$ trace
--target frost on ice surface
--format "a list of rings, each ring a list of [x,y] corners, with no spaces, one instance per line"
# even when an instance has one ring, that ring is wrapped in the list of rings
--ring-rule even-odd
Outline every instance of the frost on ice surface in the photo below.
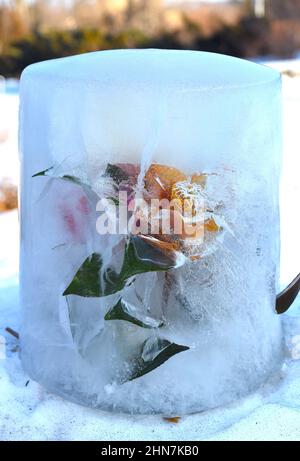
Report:
[[[117,304],[110,309],[105,316],[105,320],[124,320],[132,323],[138,326],[145,328],[157,328],[162,327],[164,323],[162,320],[158,320],[143,314],[133,305],[127,302],[120,298]]]
[[[69,440],[243,440],[299,440],[299,409],[300,362],[297,353],[299,344],[296,340],[300,333],[299,310],[299,299],[295,304],[292,310],[283,317],[284,335],[286,346],[286,365],[278,378],[247,398],[218,409],[182,417],[178,424],[171,425],[158,416],[130,416],[90,410],[61,399],[49,393],[26,375],[22,369],[17,353],[13,351],[17,344],[17,340],[3,330],[8,325],[19,331],[20,314],[17,296],[17,255],[14,251],[18,241],[18,223],[16,211],[0,215],[0,224],[2,238],[0,244],[0,298],[1,336],[5,337],[6,347],[6,361],[0,360],[0,392],[2,397],[0,409],[0,418],[6,422],[0,429],[1,440]],[[114,382],[106,385],[104,390],[106,395],[113,396],[118,387]]]
[[[31,66],[22,77],[21,135],[23,167],[21,278],[24,319],[22,331],[22,361],[29,375],[55,393],[89,406],[125,412],[181,414],[203,410],[230,402],[256,389],[280,368],[283,356],[281,324],[275,309],[279,241],[278,232],[278,175],[280,160],[280,82],[277,72],[232,58],[203,53],[148,50],[98,53]],[[144,205],[131,208],[129,235],[98,234],[95,224],[102,215],[95,206],[101,196],[111,200],[120,216],[119,192],[127,192],[130,199],[144,199]],[[171,213],[170,233],[149,230],[137,235],[132,232],[142,224],[152,199],[185,201],[190,214],[188,218],[191,233],[175,233],[175,223],[187,221],[175,206]],[[160,225],[168,224],[164,205],[157,209],[156,218]],[[202,218],[197,220],[198,199],[204,203]],[[31,177],[52,167],[43,175]],[[150,343],[157,346],[153,355]]]

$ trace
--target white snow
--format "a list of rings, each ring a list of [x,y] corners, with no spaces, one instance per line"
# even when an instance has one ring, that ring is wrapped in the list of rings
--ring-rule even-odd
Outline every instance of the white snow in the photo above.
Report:
[[[183,417],[178,424],[172,424],[165,421],[159,416],[130,416],[106,413],[81,407],[50,394],[26,376],[21,367],[16,349],[17,341],[3,330],[8,326],[18,331],[20,319],[18,299],[18,224],[17,211],[0,214],[0,333],[6,340],[6,360],[1,359],[0,348],[0,440],[256,440],[300,440],[300,300],[296,301],[292,309],[282,317],[285,332],[286,348],[286,360],[280,381],[266,384],[261,390],[244,399],[227,406],[206,412]],[[298,179],[299,173],[299,139],[297,123],[300,110],[300,79],[284,78],[285,110],[285,138],[282,189],[281,195],[282,243],[281,281],[284,286],[299,272],[300,248],[298,241],[300,219],[299,212],[300,187]],[[284,68],[300,69],[300,62],[281,63]]]

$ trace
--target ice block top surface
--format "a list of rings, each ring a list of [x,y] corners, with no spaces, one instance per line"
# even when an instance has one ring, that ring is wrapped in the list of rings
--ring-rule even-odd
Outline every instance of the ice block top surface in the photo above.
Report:
[[[39,78],[48,78],[62,80],[91,82],[107,85],[115,85],[124,86],[133,85],[173,87],[177,87],[190,89],[195,88],[200,90],[244,87],[269,83],[280,78],[280,74],[276,71],[265,66],[256,64],[245,60],[219,54],[193,51],[145,49],[147,50],[124,50],[102,51],[47,61],[29,66],[25,71],[23,75]]]

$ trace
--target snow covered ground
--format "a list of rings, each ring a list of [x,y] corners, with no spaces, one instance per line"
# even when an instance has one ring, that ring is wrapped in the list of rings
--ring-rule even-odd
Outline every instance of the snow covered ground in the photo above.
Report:
[[[18,359],[17,340],[4,330],[8,326],[18,331],[20,320],[18,293],[18,218],[16,210],[0,214],[0,440],[296,440],[300,441],[300,299],[296,300],[292,309],[282,317],[285,334],[286,350],[286,360],[281,375],[276,381],[268,383],[257,392],[244,399],[222,408],[207,412],[182,417],[178,424],[168,423],[159,416],[126,416],[87,409],[66,401],[49,393],[25,375]],[[300,188],[299,174],[300,160],[299,154],[300,78],[284,77],[284,116],[285,130],[283,171],[281,197],[282,247],[281,280],[283,287],[300,271],[300,250],[299,239],[300,217],[299,210]],[[17,163],[17,114],[18,96],[10,95],[0,98],[0,128],[6,125],[9,135],[8,140],[0,146],[0,177],[10,177],[14,183],[18,180]],[[271,63],[280,70],[292,70],[300,74],[300,61]]]

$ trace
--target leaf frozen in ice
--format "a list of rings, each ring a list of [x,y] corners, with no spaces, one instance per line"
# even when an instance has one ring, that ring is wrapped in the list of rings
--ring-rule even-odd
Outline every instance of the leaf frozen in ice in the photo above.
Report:
[[[129,176],[120,166],[108,163],[105,171],[104,176],[108,176],[111,177],[116,184],[119,184],[123,181],[125,181],[129,179]]]
[[[54,173],[54,168],[53,166],[44,170],[34,174],[32,177],[34,178],[39,176],[43,176],[52,177],[57,179],[61,179],[67,181],[68,181],[86,188],[86,187],[91,188],[89,184],[78,177],[73,175],[65,174],[58,174],[58,175],[50,173],[52,170]]]
[[[33,179],[34,177],[43,176],[47,176],[47,173],[55,168],[53,167],[49,167],[51,168],[48,168],[44,170],[34,174],[33,176],[32,174]]]
[[[176,253],[165,254],[161,249],[154,247],[137,236],[131,236],[126,246],[121,270],[119,274],[110,266],[101,274],[103,263],[101,255],[97,253],[94,253],[86,259],[77,272],[71,283],[64,292],[63,295],[76,295],[86,297],[101,297],[113,294],[123,289],[126,285],[128,280],[132,277],[139,274],[155,271],[164,271],[178,267],[178,259]]]
[[[169,359],[175,355],[181,352],[188,350],[190,348],[187,346],[180,345],[171,342],[165,339],[154,337],[150,337],[143,344],[140,357],[136,361],[133,372],[128,379],[130,381],[140,377],[152,371],[161,365]]]
[[[63,294],[64,296],[73,294],[84,297],[100,297],[109,295],[115,293],[124,287],[125,283],[120,278],[116,271],[110,267],[106,269],[101,278],[101,273],[103,262],[101,255],[97,253],[94,253],[87,258],[78,270],[69,286],[66,289]]]
[[[153,245],[151,240],[142,235],[140,236],[131,236],[125,249],[125,255],[123,265],[121,271],[122,276],[127,278],[133,275],[148,272],[166,271],[179,266],[180,264],[179,260],[180,256],[178,252],[174,251],[165,252],[163,248]]]
[[[64,292],[63,295],[73,294],[85,297],[89,297],[94,296],[96,297],[100,295],[100,287],[99,278],[100,270],[102,266],[102,259],[100,255],[96,253],[94,253],[84,261],[84,262],[77,272],[71,283]]]
[[[155,319],[144,314],[138,311],[136,307],[120,298],[116,304],[109,310],[105,316],[105,320],[123,320],[134,324],[143,328],[158,328],[164,325],[163,321]]]
[[[300,290],[300,274],[298,274],[298,276],[281,292],[277,295],[276,300],[276,310],[278,314],[282,314],[286,312],[288,310],[295,300]]]

